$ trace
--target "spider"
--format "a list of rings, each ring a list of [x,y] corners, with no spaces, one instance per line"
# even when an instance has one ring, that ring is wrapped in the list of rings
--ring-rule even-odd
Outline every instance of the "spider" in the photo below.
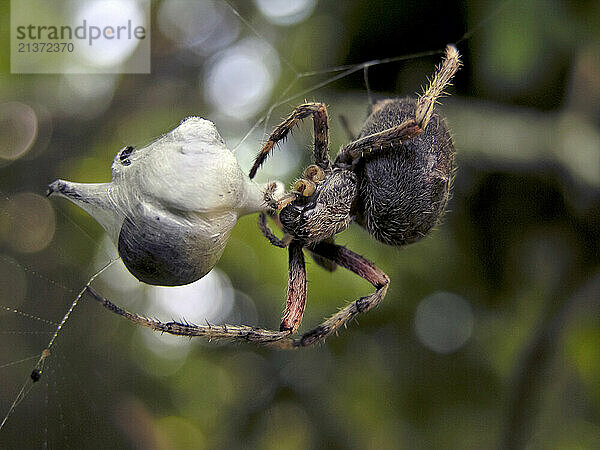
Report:
[[[290,131],[304,119],[312,116],[314,127],[314,163],[307,167],[288,193],[276,195],[276,183],[266,186],[263,195],[269,214],[284,233],[280,240],[267,225],[267,214],[260,212],[259,228],[272,245],[289,249],[289,275],[286,305],[279,331],[236,325],[199,325],[177,322],[163,322],[147,318],[121,308],[99,294],[88,284],[86,291],[105,307],[135,323],[159,331],[176,335],[241,340],[287,348],[310,346],[325,339],[359,314],[369,311],[380,303],[386,294],[390,281],[387,275],[367,259],[334,242],[334,236],[355,221],[377,240],[388,245],[403,246],[420,240],[438,223],[448,201],[455,167],[453,141],[444,120],[434,110],[434,106],[461,65],[459,52],[450,44],[446,49],[444,58],[424,92],[419,98],[387,99],[375,103],[358,136],[340,149],[333,163],[329,158],[328,113],[323,103],[305,103],[300,105],[271,133],[250,170],[249,177],[253,178],[276,144],[284,140]],[[331,271],[340,266],[353,272],[371,283],[376,292],[352,302],[316,327],[297,338],[293,337],[301,323],[306,301],[306,274],[304,254],[305,248],[318,264]],[[119,158],[128,158],[131,151],[128,147]]]

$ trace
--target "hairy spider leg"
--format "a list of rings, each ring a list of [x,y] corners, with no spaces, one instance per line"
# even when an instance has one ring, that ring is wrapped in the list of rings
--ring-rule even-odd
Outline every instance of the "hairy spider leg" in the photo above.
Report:
[[[293,334],[300,325],[304,313],[306,301],[306,291],[307,285],[305,261],[304,257],[302,244],[293,240],[288,249],[289,255],[289,264],[288,291],[285,310],[280,327],[280,331],[288,331]]]
[[[294,110],[287,118],[274,129],[269,138],[257,156],[249,174],[250,179],[254,178],[258,169],[264,162],[276,143],[286,138],[287,134],[302,120],[310,115],[313,117],[314,129],[314,162],[326,171],[332,166],[328,156],[329,137],[328,132],[328,117],[327,110],[324,104],[311,102],[299,105]]]
[[[427,88],[417,101],[414,119],[409,119],[399,125],[386,130],[363,137],[346,145],[339,152],[335,162],[346,164],[351,164],[356,159],[384,148],[398,145],[421,134],[429,123],[438,99],[444,94],[444,89],[448,86],[461,65],[460,56],[456,48],[448,44],[442,64],[437,67],[433,77]]]
[[[386,295],[390,280],[388,276],[374,264],[365,258],[340,245],[324,242],[320,242],[312,248],[313,252],[355,273],[371,283],[376,289],[375,293],[360,298],[346,306],[313,329],[305,333],[298,339],[294,341],[294,346],[309,346],[323,340],[353,319],[359,314],[367,312],[377,306]]]
[[[374,293],[359,299],[346,306],[316,327],[297,338],[290,336],[290,331],[276,331],[241,325],[198,325],[176,322],[163,322],[132,313],[116,305],[96,292],[90,285],[86,287],[87,293],[109,310],[136,324],[150,328],[156,331],[187,337],[201,336],[210,339],[226,339],[234,341],[250,342],[277,347],[283,349],[311,346],[323,340],[361,313],[365,313],[379,304],[385,296],[389,285],[389,277],[380,269],[365,258],[339,245],[322,242],[313,247],[313,251],[323,257],[355,273],[371,283],[377,289]]]
[[[290,244],[291,240],[291,236],[289,235],[284,236],[284,239],[279,239],[273,232],[268,225],[267,220],[267,215],[262,211],[259,215],[258,225],[261,232],[267,239],[273,245],[277,247],[284,248]],[[278,217],[274,214],[270,216],[274,219],[278,221]],[[281,227],[280,222],[279,225]]]
[[[440,97],[444,95],[444,91],[451,83],[452,79],[462,64],[458,51],[454,45],[448,45],[442,63],[437,67],[433,78],[430,82],[428,87],[423,94],[419,96],[416,107],[415,118],[417,123],[421,129],[425,129],[433,113],[435,103]]]
[[[274,344],[284,348],[292,347],[292,342],[286,342],[285,338],[289,337],[290,332],[285,332],[262,329],[254,327],[242,325],[215,325],[207,323],[206,325],[200,325],[171,321],[173,322],[163,322],[133,313],[113,303],[88,286],[86,290],[89,295],[110,311],[121,316],[137,325],[147,327],[155,331],[179,336],[194,337],[198,336],[205,337],[209,339],[230,339],[234,341],[247,341],[262,344]],[[277,345],[277,341],[282,341],[281,344]]]
[[[409,119],[401,124],[391,128],[358,139],[348,144],[341,149],[336,159],[336,163],[352,164],[352,162],[365,155],[387,147],[397,146],[421,134],[423,130],[414,119]]]

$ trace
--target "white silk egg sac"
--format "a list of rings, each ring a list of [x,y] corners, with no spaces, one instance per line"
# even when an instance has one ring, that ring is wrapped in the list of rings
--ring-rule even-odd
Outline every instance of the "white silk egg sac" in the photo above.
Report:
[[[135,277],[147,284],[173,286],[191,283],[206,275],[219,260],[238,217],[267,209],[262,195],[267,185],[258,185],[242,172],[233,153],[228,149],[213,123],[198,117],[189,117],[173,130],[141,149],[126,147],[117,153],[112,165],[112,183],[77,183],[57,179],[48,186],[48,195],[56,194],[67,198],[93,216],[103,227],[117,246],[124,264]],[[278,191],[282,191],[282,185],[278,182]]]

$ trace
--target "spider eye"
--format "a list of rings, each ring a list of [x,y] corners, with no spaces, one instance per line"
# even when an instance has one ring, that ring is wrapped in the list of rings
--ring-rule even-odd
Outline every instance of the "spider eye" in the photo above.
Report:
[[[122,164],[122,165],[127,166],[131,164],[131,161],[129,161],[129,157],[135,148],[132,146],[127,146],[122,149],[119,155],[119,158]]]
[[[314,164],[307,167],[304,172],[304,177],[309,180],[314,181],[312,182],[318,183],[324,180],[325,178],[325,173],[322,168]]]
[[[293,190],[300,193],[302,196],[307,197],[311,196],[315,192],[316,186],[312,181],[305,179],[298,179],[293,186]]]

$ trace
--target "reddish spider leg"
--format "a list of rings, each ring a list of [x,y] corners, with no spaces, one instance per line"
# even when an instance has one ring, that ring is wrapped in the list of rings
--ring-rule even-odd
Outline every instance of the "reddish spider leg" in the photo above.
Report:
[[[379,304],[386,294],[389,283],[389,277],[371,262],[359,255],[339,245],[328,243],[319,243],[312,249],[315,253],[355,273],[371,283],[377,289],[374,293],[356,300],[339,311],[321,324],[296,339],[290,336],[290,331],[275,331],[240,325],[198,325],[176,322],[163,322],[145,317],[128,311],[116,305],[96,292],[92,287],[87,286],[86,290],[90,296],[99,302],[107,309],[138,325],[144,326],[160,332],[189,337],[200,336],[210,339],[229,339],[235,341],[246,341],[287,349],[310,346],[325,339],[359,314],[370,310]],[[301,248],[297,251],[302,252]]]
[[[267,218],[265,213],[260,213],[259,218],[258,225],[264,236],[269,240],[272,245],[282,248],[289,246],[289,260],[288,293],[284,314],[280,326],[280,331],[295,332],[301,323],[306,303],[306,270],[304,256],[301,244],[291,240],[291,236],[285,235],[282,241],[272,232],[267,223]]]
[[[289,263],[288,292],[285,310],[280,327],[280,331],[286,331],[293,333],[297,330],[302,320],[305,308],[306,300],[306,286],[307,282],[306,275],[306,269],[302,245],[296,241],[292,241],[289,246]]]
[[[340,150],[336,159],[336,163],[351,164],[360,157],[385,147],[396,146],[421,134],[429,123],[438,99],[443,95],[446,88],[461,65],[460,56],[456,48],[452,45],[448,45],[445,52],[445,56],[440,66],[436,68],[434,76],[427,88],[417,101],[414,119],[409,119],[397,126],[358,139],[348,144]]]

